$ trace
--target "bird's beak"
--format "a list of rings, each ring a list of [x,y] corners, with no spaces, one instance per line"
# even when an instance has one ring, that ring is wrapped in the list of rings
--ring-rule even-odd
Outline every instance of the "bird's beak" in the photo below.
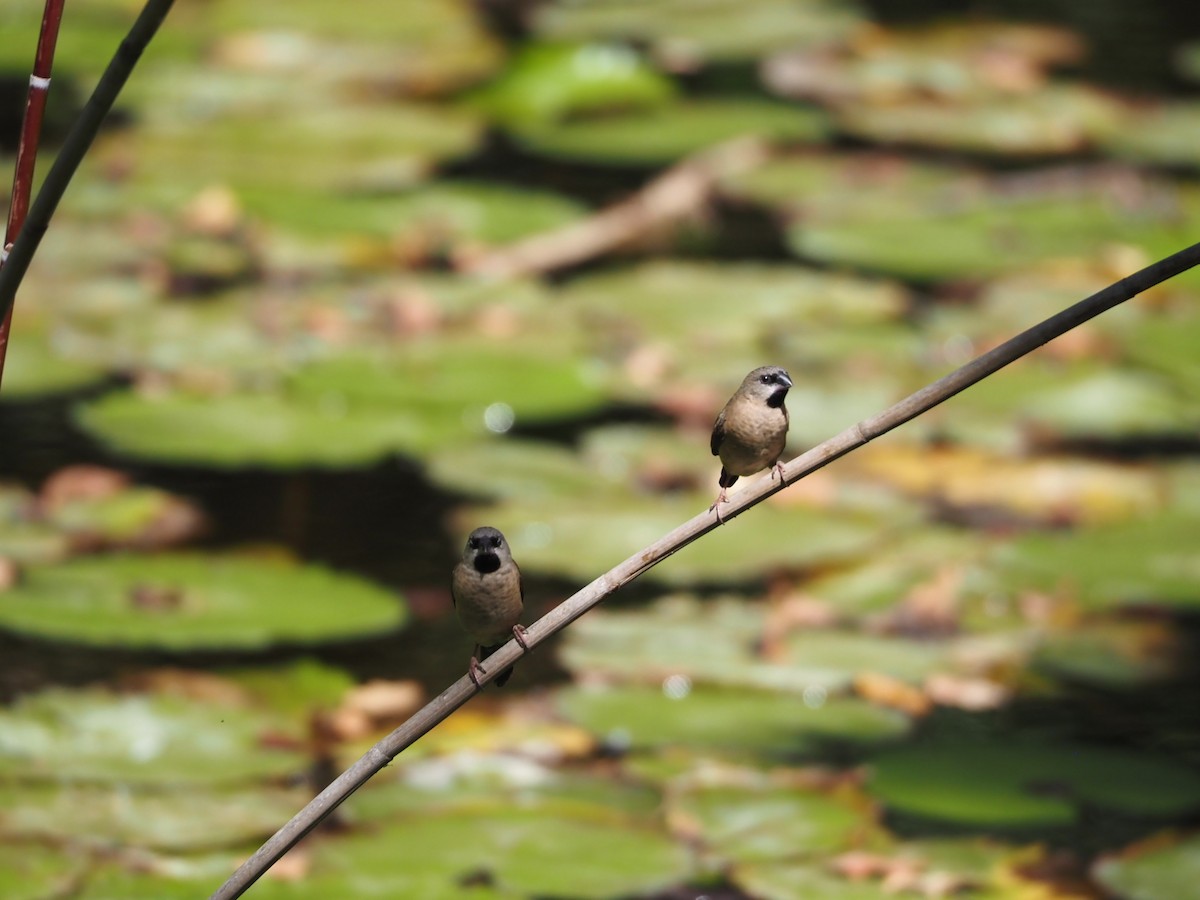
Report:
[[[793,383],[789,376],[784,372],[781,377],[787,387],[789,388],[793,386]]]

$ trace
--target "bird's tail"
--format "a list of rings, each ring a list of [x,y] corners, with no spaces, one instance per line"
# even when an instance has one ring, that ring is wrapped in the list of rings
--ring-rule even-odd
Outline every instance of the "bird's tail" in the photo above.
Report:
[[[514,668],[511,664],[495,678],[492,683],[497,687],[503,687],[512,675]],[[499,644],[486,647],[481,646],[479,660],[481,663],[489,657],[492,653],[500,648],[504,644]]]

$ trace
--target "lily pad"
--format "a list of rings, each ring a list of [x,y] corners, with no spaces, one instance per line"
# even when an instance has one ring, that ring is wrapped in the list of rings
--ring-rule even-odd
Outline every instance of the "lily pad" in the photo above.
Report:
[[[830,746],[860,748],[904,737],[911,723],[905,715],[852,698],[826,697],[823,692],[812,692],[807,701],[796,695],[700,688],[677,691],[672,683],[670,695],[660,688],[632,687],[598,689],[572,688],[559,692],[557,703],[563,715],[597,734],[614,747],[640,749],[684,745],[775,758],[815,754]]]
[[[87,859],[75,850],[48,846],[35,841],[18,841],[9,839],[0,846],[0,893],[11,900],[41,900],[48,897],[63,896],[75,886],[87,865]]]
[[[768,900],[805,900],[816,897],[826,900],[887,900],[896,895],[873,882],[851,880],[829,871],[828,866],[818,862],[772,862],[739,866],[732,874],[733,881],[753,896]]]
[[[762,346],[784,328],[820,329],[836,325],[859,327],[898,320],[908,306],[908,293],[897,284],[774,264],[656,261],[575,279],[559,292],[559,302],[584,321],[597,338],[614,345],[666,340],[687,348],[687,354],[704,356],[734,346]]]
[[[481,436],[489,430],[484,417],[487,408],[499,403],[507,409],[504,431],[516,424],[593,412],[605,402],[606,394],[603,373],[589,358],[570,355],[570,345],[548,348],[539,340],[498,342],[494,340],[464,339],[441,342],[428,341],[387,358],[377,355],[346,353],[309,366],[297,373],[293,381],[297,397],[319,398],[322,404],[340,404],[348,408],[394,413],[429,410],[471,423],[463,429]]]
[[[318,106],[281,117],[259,114],[175,123],[150,123],[128,134],[112,135],[97,145],[96,167],[123,166],[132,170],[119,189],[123,201],[173,211],[203,188],[215,184],[226,186],[253,202],[273,192],[320,191],[332,196],[343,190],[396,189],[418,181],[434,164],[472,151],[481,133],[481,122],[466,112],[417,104],[402,106]]]
[[[699,6],[686,0],[590,0],[584,2],[560,0],[537,7],[533,22],[535,31],[543,37],[574,40],[587,39],[625,40],[647,45],[667,67],[687,69],[707,63],[750,62],[771,49],[806,44],[821,44],[850,34],[864,21],[857,4],[820,0],[757,2],[749,6],[736,0],[710,0]]]
[[[1177,667],[1179,652],[1176,639],[1161,623],[1128,621],[1077,624],[1072,630],[1049,634],[1040,641],[1032,660],[1035,669],[1067,682],[1117,690],[1143,688],[1172,675]]]
[[[1194,351],[1200,338],[1200,316],[1176,316],[1164,315],[1136,323],[1125,332],[1124,352],[1136,363],[1169,378],[1185,395],[1194,397],[1200,394],[1200,361]]]
[[[853,850],[831,862],[783,860],[737,865],[730,875],[734,883],[764,900],[806,900],[812,896],[840,900],[881,900],[910,893],[934,895],[947,891],[988,900],[1009,900],[1024,893],[1043,891],[1042,885],[1024,872],[1043,863],[1046,853],[1035,848],[1015,848],[989,841],[950,838],[877,845],[873,850]],[[1057,892],[1053,895],[1060,900],[1083,900],[1083,894]]]
[[[176,650],[255,648],[278,643],[307,643],[358,638],[395,631],[407,617],[400,598],[368,582],[316,566],[298,566],[274,560],[232,557],[164,554],[152,556],[111,556],[79,559],[60,565],[29,570],[19,585],[0,595],[0,625],[9,630],[54,640],[106,646],[170,648]]]
[[[368,0],[350,17],[322,2],[271,3],[248,9],[238,3],[221,1],[205,14],[223,33],[240,38],[237,48],[218,47],[218,56],[228,62],[245,61],[246,66],[273,67],[301,77],[314,74],[342,79],[413,96],[444,95],[475,82],[493,72],[503,61],[504,53],[499,41],[490,36],[468,2],[428,0]]]
[[[1200,878],[1200,836],[1192,835],[1168,842],[1161,838],[1149,841],[1143,846],[1135,846],[1122,853],[1101,858],[1093,867],[1093,876],[1104,888],[1128,900],[1175,900],[1192,894]]]
[[[0,394],[0,404],[38,401],[50,396],[78,391],[98,384],[104,377],[104,370],[92,362],[75,358],[57,348],[51,336],[32,332],[19,321],[14,322],[12,339],[8,346],[4,369],[3,390]]]
[[[606,818],[561,815],[535,806],[524,809],[486,807],[462,812],[407,817],[385,827],[321,842],[314,850],[311,868],[304,877],[288,884],[266,881],[255,888],[268,898],[336,897],[352,882],[356,890],[380,896],[403,896],[447,900],[486,900],[516,896],[569,896],[588,900],[650,894],[687,877],[690,871],[686,850],[656,829],[631,824],[618,816]]]
[[[565,501],[547,502],[536,508],[515,500],[482,510],[469,508],[455,519],[465,525],[484,516],[509,537],[524,570],[587,582],[697,514],[713,501],[711,497],[692,494],[686,497],[633,497],[599,498],[585,506]],[[705,583],[758,582],[774,569],[799,570],[847,562],[862,555],[881,540],[893,525],[865,515],[839,515],[826,511],[767,504],[705,538],[702,547],[683,550],[648,573],[650,579],[674,585]]]
[[[796,634],[768,635],[770,606],[734,597],[701,602],[689,596],[671,596],[642,611],[595,611],[570,630],[560,653],[564,666],[577,673],[658,685],[669,679],[685,679],[688,683],[806,693],[846,691],[860,672],[875,672],[914,682],[933,672],[947,668],[950,645],[825,630],[797,630]],[[780,646],[771,658],[764,657],[761,644],[772,640]]]
[[[263,746],[264,734],[282,724],[264,711],[172,695],[116,694],[98,689],[75,691],[53,689],[21,698],[12,708],[0,711],[0,773],[7,777],[58,783],[115,782],[146,786],[164,786],[233,784],[255,779],[296,776],[307,765],[304,754],[281,746]]]
[[[851,40],[783,50],[766,61],[763,75],[768,86],[781,95],[815,100],[835,106],[904,106],[915,100],[936,99],[950,108],[984,104],[1008,96],[1037,97],[1036,91],[1045,90],[1048,67],[1077,64],[1085,54],[1082,40],[1071,31],[1044,25],[953,19],[923,25],[874,30],[869,40]]]
[[[49,841],[73,841],[83,845],[92,843],[105,848],[116,846],[168,850],[189,850],[228,846],[239,847],[256,840],[264,840],[311,798],[311,791],[305,786],[293,788],[239,786],[222,790],[206,784],[202,790],[128,790],[124,786],[69,784],[0,785],[0,831],[9,841],[18,836]]]
[[[972,827],[1012,828],[1063,827],[1078,821],[1081,805],[1092,805],[1125,815],[1148,818],[1172,818],[1200,808],[1200,776],[1170,760],[1124,751],[1077,744],[1007,740],[1001,743],[956,742],[945,740],[885,752],[874,759],[869,789],[891,809],[911,815]]]
[[[513,59],[504,74],[471,96],[471,102],[486,112],[495,120],[506,125],[555,121],[591,113],[660,107],[674,97],[676,90],[674,83],[645,63],[634,49],[626,45],[593,43],[577,45],[529,45]]]
[[[706,845],[709,854],[727,864],[749,863],[810,856],[820,857],[849,849],[872,827],[865,810],[813,790],[768,784],[751,786],[727,786],[718,784],[687,789],[672,797],[668,814],[690,836],[696,836]]]
[[[459,247],[505,243],[565,225],[584,215],[584,208],[578,203],[550,192],[483,182],[457,181],[434,183],[394,192],[365,190],[334,193],[298,190],[285,192],[248,187],[239,192],[249,212],[298,234],[359,236],[373,236],[407,244],[425,244],[431,252],[447,252]]]
[[[1126,522],[1063,533],[1031,533],[1020,538],[1002,552],[997,562],[1003,569],[1004,580],[1012,589],[1053,591],[1068,596],[1085,609],[1098,610],[1147,605],[1187,610],[1200,605],[1200,562],[1194,538],[1199,520],[1190,515],[1164,514],[1151,519]]]
[[[916,146],[1010,157],[1077,154],[1093,146],[1120,127],[1122,110],[1107,95],[1086,86],[1056,85],[1023,96],[991,97],[971,105],[923,100],[876,106],[853,105],[842,108],[835,116],[836,128],[856,138],[884,145]]]
[[[522,123],[512,127],[512,136],[525,148],[538,155],[575,162],[610,166],[655,167],[668,164],[698,150],[740,136],[755,136],[782,144],[818,140],[826,134],[827,126],[823,112],[755,99],[698,99],[680,101],[665,107],[549,123]]]
[[[1103,147],[1116,156],[1137,161],[1190,169],[1200,168],[1200,150],[1191,138],[1200,128],[1200,103],[1182,101],[1165,103],[1127,113],[1125,125],[1108,135]]]
[[[885,448],[867,447],[855,455],[856,468],[869,477],[881,479],[908,493],[927,497],[939,506],[967,511],[991,510],[1004,511],[1022,520],[1060,524],[1065,521],[1101,524],[1145,515],[1160,508],[1161,480],[1148,470],[1065,457],[1045,457],[1015,460],[975,448],[899,446],[893,443]]]
[[[204,465],[220,468],[270,467],[284,469],[314,467],[344,468],[369,464],[393,454],[399,447],[435,446],[448,435],[462,433],[459,421],[446,415],[432,417],[428,411],[396,411],[388,417],[373,409],[347,409],[336,394],[323,404],[319,398],[302,400],[264,393],[227,395],[217,398],[180,392],[153,397],[132,391],[118,391],[78,408],[77,417],[84,429],[123,454],[164,463]]]
[[[1150,260],[1185,246],[1200,214],[1200,193],[1132,173],[1091,171],[1084,177],[1064,178],[1048,171],[1039,181],[1035,173],[990,177],[962,167],[910,163],[886,156],[837,157],[812,155],[784,159],[728,180],[731,191],[782,211],[791,223],[788,238],[793,251],[802,258],[886,273],[921,282],[955,279],[977,280],[1025,268],[1043,259],[1092,258],[1098,245],[1127,244],[1140,248]]]

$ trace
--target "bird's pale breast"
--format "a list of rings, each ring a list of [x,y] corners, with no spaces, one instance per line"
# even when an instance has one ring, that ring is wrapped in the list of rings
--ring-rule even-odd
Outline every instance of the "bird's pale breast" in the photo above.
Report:
[[[740,476],[751,475],[775,463],[783,452],[786,442],[788,419],[784,409],[751,402],[731,404],[727,409],[724,426],[725,432],[719,451],[719,456],[723,466],[729,473]]]
[[[460,563],[455,567],[452,578],[452,588],[457,616],[461,625],[477,644],[488,646],[510,638],[512,629],[518,622],[523,609],[520,574],[516,566],[510,563],[491,573],[481,574],[472,567]]]

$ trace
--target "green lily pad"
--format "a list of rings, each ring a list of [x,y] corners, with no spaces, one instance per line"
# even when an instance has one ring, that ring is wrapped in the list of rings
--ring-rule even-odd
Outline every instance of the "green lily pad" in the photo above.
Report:
[[[474,441],[448,447],[432,456],[428,464],[429,478],[444,489],[490,499],[504,499],[532,504],[544,498],[575,498],[607,485],[620,490],[621,485],[590,470],[573,451],[563,446],[519,439],[495,439],[484,441]]]
[[[489,114],[494,120],[507,125],[556,121],[590,113],[661,107],[676,95],[674,83],[645,63],[634,49],[625,45],[592,43],[579,45],[531,45],[518,54],[504,74],[472,95],[471,102]]]
[[[245,846],[235,851],[223,850],[190,854],[163,854],[141,850],[125,858],[107,859],[94,866],[86,879],[71,896],[75,900],[187,900],[210,892],[224,881],[257,847]],[[269,875],[255,886],[255,891],[263,895],[278,881]]]
[[[818,897],[828,900],[889,900],[896,893],[885,891],[879,884],[868,881],[853,881],[829,871],[827,866],[817,862],[769,862],[736,867],[731,876],[734,883],[762,900],[803,900]]]
[[[471,84],[494,72],[504,60],[500,41],[489,35],[469,3],[453,0],[444,3],[430,0],[375,0],[356,7],[356,15],[348,16],[322,2],[268,3],[248,9],[238,3],[221,0],[205,16],[227,35],[232,34],[249,46],[219,47],[218,56],[230,61],[246,60],[247,65],[280,69],[295,77],[333,78],[412,96],[444,95]]]
[[[823,112],[755,99],[697,99],[677,102],[662,108],[544,123],[523,122],[512,126],[513,137],[528,150],[546,157],[608,166],[653,167],[668,164],[696,151],[735,137],[752,135],[784,144],[822,139],[827,128]]]
[[[66,558],[70,551],[70,546],[67,536],[37,516],[36,499],[32,493],[20,486],[0,484],[0,556],[20,564],[52,562]]]
[[[1009,157],[1078,154],[1119,129],[1122,112],[1115,102],[1097,90],[1079,85],[1056,85],[1026,95],[983,98],[977,104],[913,101],[875,106],[862,104],[846,106],[835,115],[836,128],[854,137],[879,144],[927,147]]]
[[[1200,405],[1160,373],[1128,367],[1116,368],[1089,361],[1063,363],[1046,357],[1034,357],[1017,363],[965,391],[945,406],[911,425],[911,433],[931,434],[967,443],[1012,451],[1028,445],[1030,436],[1051,447],[1066,441],[1104,441],[1123,442],[1153,438],[1189,438],[1200,428]]]
[[[808,99],[836,106],[905,106],[915,100],[934,98],[949,108],[977,107],[1008,97],[1038,97],[1034,90],[1045,89],[1046,68],[1079,63],[1085,51],[1081,40],[1075,33],[1050,26],[989,21],[948,19],[934,24],[876,29],[867,40],[851,40],[798,48],[790,47],[768,59],[763,68],[764,81],[775,92],[788,97]]]
[[[79,784],[43,784],[26,786],[0,785],[0,833],[10,840],[17,836],[52,841],[70,840],[85,845],[134,847],[162,850],[189,850],[227,846],[240,847],[256,840],[265,840],[311,798],[311,790],[303,786],[294,788],[238,786],[219,790],[207,784],[200,790],[129,790],[122,786]]]
[[[1150,520],[1125,522],[1062,533],[1031,533],[1018,539],[1001,553],[997,564],[1003,567],[1004,581],[1014,590],[1047,590],[1067,594],[1085,609],[1096,610],[1145,605],[1193,609],[1200,601],[1200,563],[1194,538],[1199,520],[1191,515],[1164,514]]]
[[[49,335],[33,333],[19,320],[14,320],[12,339],[8,345],[4,369],[3,391],[0,391],[0,404],[37,401],[49,396],[77,391],[98,384],[104,377],[104,370],[90,361],[79,359],[56,348],[53,338]]]
[[[665,65],[686,69],[708,62],[749,62],[775,48],[809,44],[823,44],[852,33],[862,22],[862,13],[855,4],[823,0],[757,2],[749,6],[736,0],[709,0],[700,6],[685,0],[589,0],[585,2],[559,1],[538,6],[533,19],[535,32],[544,37],[571,40],[594,39],[624,40],[650,45],[652,51]]]
[[[998,843],[973,839],[930,839],[883,846],[868,854],[889,866],[893,872],[910,872],[916,880],[904,894],[913,891],[934,893],[951,884],[950,889],[967,896],[989,900],[1010,900],[1030,891],[1034,897],[1043,888],[1037,881],[1023,876],[1021,867],[1036,865],[1042,856],[1026,849],[1019,850]],[[887,900],[898,895],[895,884],[885,882],[886,871],[857,877],[834,870],[829,864],[811,860],[771,860],[735,866],[730,879],[743,889],[764,900],[806,900],[811,897],[827,897],[833,900]]]
[[[964,567],[969,576],[959,590],[964,599],[983,593],[972,581],[986,555],[987,545],[977,537],[960,530],[924,527],[879,550],[857,564],[836,571],[820,574],[806,584],[806,593],[834,607],[840,615],[858,616],[882,611],[892,607],[918,585],[932,580],[949,560]]]
[[[0,595],[0,625],[15,632],[61,641],[108,646],[169,648],[177,650],[255,648],[277,643],[343,640],[393,632],[407,617],[400,597],[360,579],[316,566],[302,567],[273,560],[231,557],[165,554],[152,556],[117,556],[82,558],[57,566],[30,570],[19,585]]]
[[[1142,847],[1134,847],[1123,853],[1101,858],[1093,867],[1093,876],[1104,888],[1127,900],[1175,900],[1192,894],[1200,878],[1200,836],[1193,835],[1168,843],[1159,840]]]
[[[86,77],[99,76],[108,64],[136,18],[137,10],[122,0],[85,0],[72,7],[71,27],[61,29],[55,50],[55,76],[65,84],[67,77],[79,73]],[[45,8],[41,0],[13,0],[5,6],[5,40],[0,48],[0,69],[20,74],[24,82],[32,61]],[[208,31],[202,18],[190,16],[182,10],[179,16],[172,16],[156,35],[148,58],[178,57],[197,58]]]
[[[762,783],[753,787],[713,785],[684,790],[671,798],[670,813],[673,821],[686,823],[689,834],[695,833],[706,846],[709,853],[727,864],[749,863],[806,856],[819,857],[850,849],[872,825],[863,809],[811,790]]]
[[[1122,128],[1113,131],[1104,142],[1104,149],[1119,157],[1136,161],[1192,169],[1200,168],[1200,150],[1192,139],[1200,127],[1200,103],[1183,101],[1174,103],[1168,102],[1126,114],[1127,121]]]
[[[322,192],[330,196],[352,189],[395,189],[418,181],[434,164],[472,151],[480,135],[481,122],[466,112],[418,104],[359,106],[309,107],[281,117],[259,113],[197,121],[149,123],[130,133],[110,136],[98,144],[94,166],[105,168],[130,158],[135,161],[128,179],[120,184],[119,197],[126,203],[145,204],[171,212],[192,198],[200,189],[215,184],[228,186],[252,205],[267,195],[299,191]],[[93,210],[104,212],[103,195],[94,190]]]
[[[610,568],[705,509],[716,495],[693,495],[677,499],[671,496],[598,498],[585,507],[566,501],[547,502],[536,508],[519,501],[508,501],[487,509],[465,509],[455,520],[465,526],[484,517],[508,536],[521,566],[528,571],[585,581]],[[646,577],[672,585],[758,581],[774,569],[804,569],[847,562],[862,555],[883,538],[892,525],[864,515],[840,515],[826,511],[766,504],[705,538],[701,547],[686,549],[655,567]]]
[[[123,454],[165,463],[203,465],[221,468],[268,467],[286,469],[313,467],[347,468],[376,462],[405,446],[435,446],[448,435],[460,433],[461,425],[445,416],[432,416],[426,411],[396,411],[389,417],[374,409],[347,409],[334,394],[326,404],[315,398],[303,400],[271,394],[237,394],[215,398],[178,392],[161,396],[150,396],[131,391],[117,391],[79,407],[76,414],[83,429]]]
[[[564,666],[578,674],[591,674],[628,681],[658,684],[669,678],[685,678],[692,683],[804,693],[819,689],[828,692],[847,690],[858,673],[875,672],[914,682],[933,672],[946,669],[951,646],[830,630],[806,630],[781,637],[781,658],[764,659],[759,646],[766,636],[769,610],[765,604],[733,597],[701,602],[689,596],[671,596],[639,611],[598,610],[576,624],[569,632],[560,653]]]
[[[481,436],[491,430],[506,431],[515,424],[593,412],[606,401],[603,372],[586,357],[572,356],[568,345],[549,348],[539,339],[506,341],[467,338],[442,342],[429,341],[386,359],[378,355],[347,353],[313,364],[298,372],[293,381],[296,397],[319,399],[321,403],[389,413],[429,410],[464,421],[463,432]],[[486,409],[501,403],[507,424],[487,426]]]
[[[675,691],[687,680],[669,686],[679,699],[674,699],[661,688],[631,687],[600,689],[569,688],[558,694],[558,705],[563,715],[618,747],[645,748],[684,745],[769,757],[788,757],[813,754],[829,746],[862,747],[898,739],[908,731],[910,723],[905,715],[852,698],[826,697],[823,692],[812,692],[807,701],[795,695],[700,688]]]
[[[9,839],[0,844],[0,893],[11,900],[41,900],[48,897],[66,896],[78,882],[87,865],[87,859],[76,850],[49,846],[35,841],[17,841]]]
[[[759,346],[784,328],[821,329],[836,325],[859,327],[898,320],[908,305],[908,293],[895,283],[803,269],[793,266],[746,263],[656,261],[574,279],[559,294],[559,302],[584,321],[595,336],[613,345],[667,340],[687,348],[687,354],[704,356],[734,346]]]
[[[1200,776],[1172,761],[1136,753],[1078,744],[1006,740],[1000,744],[944,741],[883,752],[873,760],[869,790],[893,810],[920,817],[972,827],[1021,828],[1068,826],[1078,820],[1082,803],[1136,817],[1171,818],[1200,808]]]
[[[619,816],[603,818],[557,814],[536,805],[522,809],[488,807],[445,814],[414,815],[380,828],[327,840],[315,847],[310,871],[302,879],[286,884],[266,880],[254,889],[268,898],[338,897],[352,882],[355,891],[380,896],[486,900],[517,896],[570,896],[586,900],[647,895],[687,877],[690,871],[686,850],[658,830],[626,822]]]
[[[1136,363],[1170,378],[1185,396],[1197,396],[1200,392],[1200,360],[1194,351],[1200,338],[1200,316],[1193,315],[1184,317],[1164,315],[1136,323],[1125,332],[1124,351]]]
[[[1097,171],[1079,179],[1055,179],[1051,173],[1036,190],[1025,189],[1033,175],[989,178],[967,168],[908,163],[895,158],[872,156],[843,158],[812,155],[785,159],[729,179],[729,190],[780,210],[790,218],[789,244],[800,257],[892,274],[915,281],[984,278],[1023,269],[1041,260],[1067,258],[1091,259],[1105,243],[1128,244],[1141,248],[1149,259],[1186,247],[1200,217],[1200,193],[1143,177],[1132,200],[1128,178],[1140,178],[1133,173],[1110,175]],[[1193,276],[1184,276],[1181,283],[1194,283]]]
[[[1078,625],[1069,631],[1050,634],[1040,641],[1031,661],[1035,669],[1063,680],[1110,689],[1133,689],[1145,687],[1170,676],[1177,667],[1177,648],[1173,640],[1160,624],[1131,621],[1119,621]]]
[[[481,182],[460,181],[434,183],[395,192],[365,191],[334,193],[299,190],[288,192],[247,188],[239,192],[250,213],[300,234],[322,235],[371,236],[402,242],[423,242],[438,252],[461,245],[501,244],[562,226],[583,216],[584,208],[576,202],[550,192]]]
[[[266,778],[293,777],[306,766],[305,756],[293,749],[263,744],[264,734],[283,723],[259,710],[172,695],[116,694],[97,689],[74,691],[53,689],[21,698],[13,707],[0,711],[0,775],[44,782],[117,782],[147,786],[214,785]]]

